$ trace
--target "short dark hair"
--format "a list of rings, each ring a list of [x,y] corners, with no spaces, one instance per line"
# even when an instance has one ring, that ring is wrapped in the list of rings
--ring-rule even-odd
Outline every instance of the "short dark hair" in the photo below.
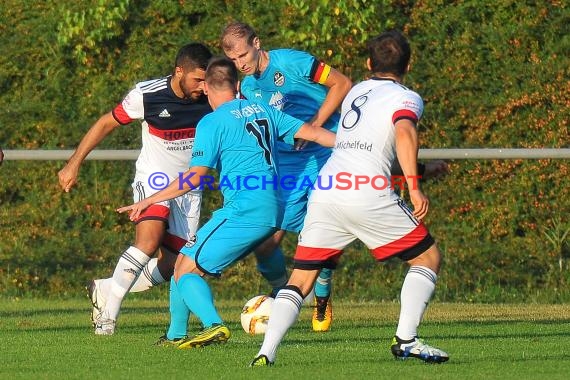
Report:
[[[205,82],[216,90],[231,90],[236,91],[238,82],[238,72],[234,63],[226,57],[213,57],[210,61],[206,70],[205,78]]]
[[[245,23],[236,21],[227,25],[223,30],[221,36],[221,45],[223,50],[231,50],[233,47],[232,41],[226,37],[230,36],[240,38],[246,38],[248,45],[253,46],[253,41],[257,35],[254,29],[249,25]]]
[[[208,48],[204,44],[200,43],[190,43],[180,48],[176,56],[175,61],[175,67],[181,67],[186,71],[190,71],[198,69],[206,70],[208,63],[212,56],[212,54]]]
[[[409,44],[405,36],[399,30],[389,30],[369,40],[367,45],[369,54],[371,68],[372,72],[391,73],[402,77],[406,72],[410,60],[411,52]]]

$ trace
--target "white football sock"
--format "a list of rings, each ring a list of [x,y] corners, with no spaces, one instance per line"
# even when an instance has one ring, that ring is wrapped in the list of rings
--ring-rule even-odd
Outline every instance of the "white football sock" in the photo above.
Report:
[[[110,290],[106,295],[106,302],[104,312],[105,318],[116,320],[118,316],[121,304],[124,297],[138,277],[144,267],[150,259],[144,252],[135,247],[131,246],[121,256],[115,268],[111,282]]]
[[[272,363],[275,359],[277,348],[288,330],[297,320],[303,300],[303,299],[296,291],[288,289],[281,289],[278,293],[273,303],[267,329],[263,343],[257,356],[264,354]]]
[[[401,340],[408,340],[417,336],[417,329],[421,321],[430,299],[434,292],[437,278],[437,274],[427,267],[419,266],[411,266],[405,278],[401,291],[401,307],[399,321],[396,334]]]
[[[165,280],[159,270],[157,266],[158,259],[153,257],[146,265],[143,269],[142,272],[134,284],[129,291],[132,293],[145,291],[153,287],[165,282]]]

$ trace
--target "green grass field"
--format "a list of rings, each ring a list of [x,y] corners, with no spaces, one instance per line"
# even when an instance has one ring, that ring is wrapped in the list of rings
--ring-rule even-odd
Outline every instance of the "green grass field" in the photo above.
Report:
[[[0,379],[267,379],[432,379],[567,379],[570,368],[570,305],[484,305],[435,303],[430,305],[420,332],[427,342],[446,350],[452,356],[449,362],[439,365],[429,365],[416,360],[395,361],[388,348],[397,323],[398,303],[335,303],[335,319],[332,332],[316,334],[310,331],[310,307],[304,307],[300,319],[287,336],[278,353],[276,365],[270,368],[247,368],[263,337],[246,335],[239,323],[241,302],[219,302],[219,308],[233,334],[228,344],[184,351],[152,345],[163,332],[168,321],[167,300],[153,301],[130,296],[125,301],[117,333],[109,337],[94,336],[90,326],[88,300],[0,300],[0,332],[3,346],[0,352]],[[192,320],[191,333],[198,332],[197,322]]]

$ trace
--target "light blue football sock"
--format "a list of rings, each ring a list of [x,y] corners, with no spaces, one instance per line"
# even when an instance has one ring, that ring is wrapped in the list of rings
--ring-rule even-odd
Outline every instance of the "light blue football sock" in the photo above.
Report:
[[[287,284],[288,278],[285,263],[285,259],[282,251],[278,246],[269,257],[262,257],[264,258],[257,257],[257,268],[260,273],[269,283],[273,289],[273,293],[275,294]]]
[[[214,324],[222,324],[223,322],[214,305],[212,292],[207,282],[197,274],[191,273],[187,273],[180,277],[178,281],[178,289],[186,305],[199,319],[205,328],[211,327]]]
[[[332,277],[333,269],[323,268],[320,273],[316,281],[314,289],[315,291],[315,296],[318,297],[326,298],[330,297],[331,292],[332,288]]]
[[[172,340],[183,337],[187,335],[188,320],[190,315],[190,311],[179,292],[178,285],[172,275],[170,283],[170,324],[166,335],[169,340]]]

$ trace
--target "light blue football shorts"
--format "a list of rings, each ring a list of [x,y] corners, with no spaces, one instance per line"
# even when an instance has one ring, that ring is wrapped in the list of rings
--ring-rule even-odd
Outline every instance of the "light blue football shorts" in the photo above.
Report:
[[[277,227],[255,225],[238,220],[221,216],[216,217],[215,213],[212,218],[198,230],[195,243],[188,243],[179,251],[195,261],[197,266],[202,272],[215,277],[219,277],[224,269],[239,260],[245,257],[250,253],[261,243],[277,231]]]

